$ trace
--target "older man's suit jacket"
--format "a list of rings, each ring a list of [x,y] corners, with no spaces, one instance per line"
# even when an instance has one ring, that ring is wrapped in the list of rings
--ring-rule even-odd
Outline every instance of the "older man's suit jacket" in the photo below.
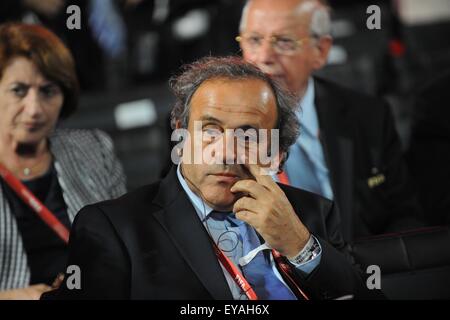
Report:
[[[77,216],[73,225],[70,240],[69,265],[79,265],[81,272],[81,289],[68,290],[66,282],[58,290],[45,295],[47,299],[232,299],[232,295],[211,244],[210,239],[195,210],[176,177],[176,172],[173,168],[162,181],[141,188],[115,200],[107,201],[85,207]],[[305,277],[299,273],[297,278],[304,290],[313,298],[326,299],[352,294],[356,297],[371,297],[359,273],[351,264],[346,256],[338,251],[345,248],[339,228],[339,219],[332,202],[315,195],[292,187],[281,186],[302,221],[319,240],[323,250],[320,264],[309,276]],[[71,283],[70,274],[66,274],[66,280]]]
[[[330,180],[334,196],[334,200],[340,209],[342,231],[345,241],[350,242],[355,238],[420,226],[421,210],[405,165],[400,142],[389,106],[382,100],[365,95],[315,77],[315,103],[319,120],[320,132],[319,136],[324,148],[325,158],[330,174]]]

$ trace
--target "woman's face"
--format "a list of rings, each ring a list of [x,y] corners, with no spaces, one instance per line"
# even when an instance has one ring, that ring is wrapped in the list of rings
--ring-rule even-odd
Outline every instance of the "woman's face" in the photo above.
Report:
[[[17,143],[37,144],[46,139],[56,125],[64,100],[63,92],[59,86],[55,83],[46,79],[34,64],[28,59],[24,57],[17,57],[12,60],[4,70],[2,78],[0,80],[0,135],[2,139],[9,137]]]

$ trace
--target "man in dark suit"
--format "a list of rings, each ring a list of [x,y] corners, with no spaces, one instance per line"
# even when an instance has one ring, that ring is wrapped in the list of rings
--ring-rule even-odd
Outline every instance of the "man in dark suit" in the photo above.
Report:
[[[179,162],[162,181],[141,188],[118,199],[88,206],[81,210],[74,222],[69,245],[69,265],[77,265],[81,271],[81,286],[73,289],[71,274],[66,274],[66,280],[57,291],[49,294],[48,298],[71,299],[111,298],[116,299],[255,299],[328,299],[341,297],[370,298],[379,296],[366,288],[361,275],[343,252],[344,244],[339,228],[339,217],[332,202],[308,192],[275,183],[269,173],[270,166],[278,167],[290,145],[296,140],[299,130],[298,122],[293,110],[294,101],[267,76],[254,66],[236,57],[226,58],[205,58],[189,66],[171,83],[177,99],[172,112],[172,124],[183,137],[182,148],[175,149],[172,161]],[[245,130],[245,135],[238,134],[238,129]],[[251,158],[258,150],[259,158]],[[258,130],[268,130],[266,136]],[[269,151],[269,158],[261,157]]]
[[[312,73],[325,65],[331,45],[329,9],[319,0],[250,0],[244,8],[241,20],[239,41],[245,59],[255,64],[290,90],[299,100],[297,113],[302,127],[302,134],[290,150],[290,156],[284,168],[286,175],[279,177],[281,181],[335,200],[342,216],[342,230],[345,240],[349,242],[356,238],[419,226],[418,216],[420,211],[403,162],[400,143],[389,107],[385,102],[353,91],[327,81],[312,77]]]

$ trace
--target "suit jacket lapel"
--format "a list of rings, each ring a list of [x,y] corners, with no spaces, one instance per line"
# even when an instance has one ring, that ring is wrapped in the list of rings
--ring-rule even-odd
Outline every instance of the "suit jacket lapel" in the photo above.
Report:
[[[79,157],[76,150],[69,145],[69,141],[57,133],[50,137],[50,146],[51,152],[54,157],[54,163],[59,183],[63,192],[63,197],[67,207],[67,213],[72,222],[78,212],[84,205],[97,202],[100,199],[107,199],[108,196],[98,197],[98,193],[103,191],[99,190],[96,186],[88,172],[81,167],[86,160]]]
[[[188,198],[178,181],[174,167],[162,182],[158,194],[153,201],[163,209],[154,213],[156,218],[163,227],[169,234],[180,253],[205,287],[210,293],[214,299],[233,299],[232,295],[227,283],[221,267],[211,245],[210,239],[194,208]]]
[[[320,126],[320,136],[330,174],[331,185],[335,199],[339,207],[341,218],[341,228],[343,232],[344,239],[349,242],[352,238],[353,231],[352,229],[353,221],[352,217],[353,205],[353,143],[349,136],[348,132],[352,126],[351,120],[345,106],[338,97],[333,97],[327,89],[326,84],[319,80],[315,79],[315,103],[317,110]]]

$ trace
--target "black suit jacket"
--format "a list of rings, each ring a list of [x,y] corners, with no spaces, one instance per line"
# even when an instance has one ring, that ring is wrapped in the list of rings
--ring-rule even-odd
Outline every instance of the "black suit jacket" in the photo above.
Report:
[[[330,180],[336,202],[341,214],[342,231],[345,241],[350,242],[355,238],[420,226],[421,211],[403,159],[402,149],[389,106],[386,102],[342,87],[322,79],[315,78],[315,103],[318,114],[320,129],[320,138],[324,148],[325,157],[330,174]],[[371,178],[379,182],[370,187],[367,181]]]
[[[162,181],[143,187],[120,198],[88,206],[81,210],[73,224],[69,246],[69,265],[78,265],[81,270],[81,290],[69,290],[64,282],[59,290],[46,294],[46,299],[232,299],[231,293],[208,236],[191,203],[178,181],[176,172],[173,168]],[[342,249],[344,245],[339,229],[339,219],[332,202],[310,193],[290,187],[281,186],[302,221],[319,240],[323,250],[320,264],[307,278],[298,273],[298,280],[302,288],[313,298],[327,299],[349,294],[359,297],[373,297],[367,290],[360,274],[351,264],[346,256],[335,248]]]

